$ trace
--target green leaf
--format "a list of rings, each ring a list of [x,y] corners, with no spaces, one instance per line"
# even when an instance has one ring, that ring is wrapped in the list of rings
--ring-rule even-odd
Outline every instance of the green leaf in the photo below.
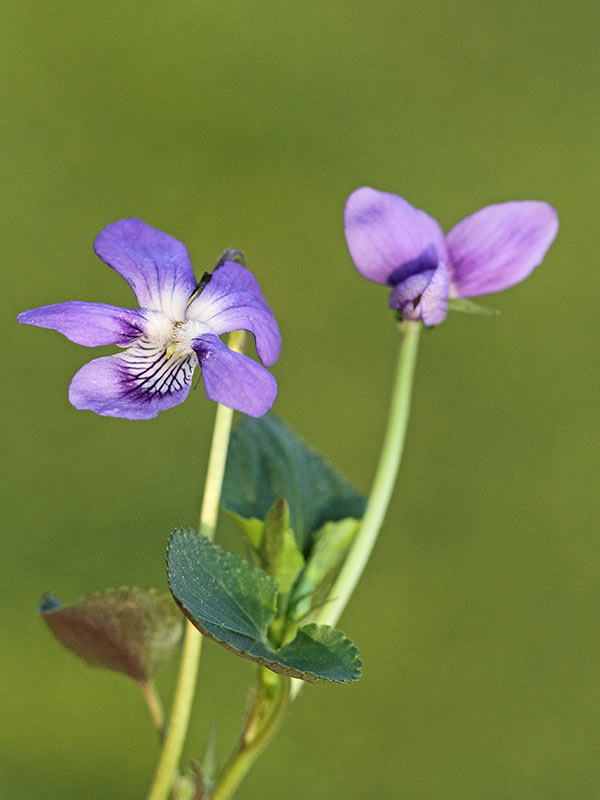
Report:
[[[264,570],[277,581],[280,593],[287,594],[291,588],[298,574],[304,565],[304,558],[298,549],[293,531],[289,526],[289,508],[286,500],[280,499],[273,506],[266,517],[259,553]]]
[[[201,632],[241,656],[255,661],[279,673],[313,682],[326,680],[342,684],[359,679],[362,665],[355,645],[341,633],[326,626],[308,625],[299,629],[295,639],[277,650],[268,639],[268,627],[276,613],[277,582],[243,559],[213,544],[206,538],[190,530],[176,530],[170,537],[167,553],[167,570],[170,588],[181,609]]]
[[[246,519],[237,514],[233,513],[231,515],[242,530],[253,551],[258,552],[260,548],[264,534],[264,526],[265,524],[263,520],[255,518]]]
[[[103,667],[124,673],[138,681],[146,681],[152,678],[166,662],[179,642],[182,633],[183,619],[178,609],[167,592],[134,588],[110,590],[82,599],[71,605],[64,605],[52,594],[45,594],[38,608],[38,612],[53,634],[61,643],[91,665]]]
[[[288,593],[304,564],[304,558],[298,548],[295,536],[289,525],[289,507],[286,501],[282,498],[275,502],[264,521],[255,518],[245,519],[236,514],[232,515],[242,530],[251,548],[251,560],[255,565],[260,567],[278,582],[281,595]]]
[[[449,310],[482,316],[496,316],[500,313],[498,310],[492,309],[482,306],[467,298],[457,298],[449,301],[448,306]]]
[[[245,417],[233,433],[230,442],[221,503],[226,510],[246,520],[258,519],[263,520],[275,502],[283,497],[288,502],[290,514],[290,526],[295,534],[299,548],[305,555],[310,547],[312,533],[328,521],[336,521],[348,517],[361,518],[364,512],[366,500],[322,457],[296,436],[294,432],[274,415],[269,413],[260,418]]]
[[[358,530],[360,520],[349,518],[336,522],[328,522],[315,534],[314,543],[304,570],[295,586],[289,603],[290,615],[293,619],[300,619],[323,600],[344,557]]]

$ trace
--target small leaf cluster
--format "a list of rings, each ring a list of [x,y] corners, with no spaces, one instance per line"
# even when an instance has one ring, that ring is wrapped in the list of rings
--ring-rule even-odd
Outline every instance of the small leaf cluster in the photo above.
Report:
[[[366,502],[337,471],[272,414],[259,418],[244,418],[231,438],[221,503],[240,525],[249,548],[250,561],[228,552],[191,530],[176,530],[170,537],[167,554],[167,568],[170,590],[181,609],[201,632],[241,656],[254,661],[278,673],[312,682],[351,683],[359,678],[362,666],[356,645],[341,632],[311,621],[312,612],[324,601],[357,530]]]

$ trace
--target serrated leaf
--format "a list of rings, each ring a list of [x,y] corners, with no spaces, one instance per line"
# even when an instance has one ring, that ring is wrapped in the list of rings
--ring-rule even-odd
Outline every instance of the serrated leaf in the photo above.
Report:
[[[287,501],[290,511],[290,526],[294,532],[300,549],[305,555],[311,543],[311,534],[329,520],[335,521],[348,517],[362,518],[366,500],[319,454],[299,438],[293,431],[274,415],[269,413],[260,418],[245,417],[233,433],[230,442],[221,503],[226,510],[247,520],[256,519],[264,520],[272,505],[282,497]]]
[[[329,586],[358,530],[360,520],[349,518],[336,522],[327,522],[315,535],[314,543],[304,570],[294,588],[289,604],[290,614],[293,619],[300,619],[322,600]]]
[[[305,674],[310,673],[319,676],[323,679],[335,682],[345,682],[358,680],[361,674],[362,666],[358,648],[341,632],[326,625],[308,624],[298,629],[296,637],[279,651],[283,660],[301,674],[293,675],[311,681]]]
[[[82,599],[72,605],[63,605],[54,595],[45,594],[38,608],[38,612],[53,634],[61,643],[91,665],[103,667],[124,673],[138,681],[149,681],[166,662],[181,638],[183,619],[177,607],[168,593],[134,588],[110,590]]]
[[[341,633],[327,626],[309,625],[299,629],[294,640],[280,649],[275,648],[268,639],[268,627],[276,614],[277,583],[261,570],[234,554],[228,553],[199,534],[189,530],[177,530],[170,537],[167,553],[167,569],[170,588],[177,602],[186,615],[201,632],[241,656],[252,660],[276,672],[312,682],[327,681],[342,683],[358,680],[362,666],[355,645]]]

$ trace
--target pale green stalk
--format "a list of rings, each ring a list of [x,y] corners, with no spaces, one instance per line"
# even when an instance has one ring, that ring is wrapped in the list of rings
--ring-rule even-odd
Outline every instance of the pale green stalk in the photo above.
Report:
[[[401,459],[409,415],[413,381],[421,322],[403,321],[402,326],[402,337],[395,381],[393,388],[388,422],[381,454],[365,513],[359,530],[341,570],[323,605],[314,619],[316,623],[334,626],[343,612],[366,566],[387,511],[395,483]],[[294,699],[302,687],[303,681],[294,679],[290,697]]]
[[[161,700],[153,681],[139,681],[138,684],[148,708],[160,742],[162,743],[164,736],[164,715]]]
[[[238,745],[225,766],[210,796],[210,800],[229,800],[233,795],[251,767],[270,741],[276,732],[288,702],[290,691],[290,679],[261,668],[258,688],[248,713],[245,728]]]
[[[393,389],[389,418],[380,459],[363,521],[342,569],[315,621],[321,624],[336,625],[365,568],[388,508],[399,468],[407,427],[420,329],[420,323],[404,321],[397,371]],[[289,679],[282,680],[279,675],[271,678],[281,681],[279,691],[261,695],[259,691],[250,711],[250,722],[256,714],[259,723],[247,725],[238,748],[234,751],[210,796],[211,800],[230,800],[242,780],[275,733],[288,701],[296,696],[304,682],[293,678],[291,688]],[[261,702],[266,705],[261,715]]]
[[[199,631],[188,621],[185,627],[185,636],[178,680],[169,722],[153,784],[147,800],[166,800],[172,788],[188,727],[195,689],[202,637]],[[199,521],[199,531],[209,539],[213,539],[217,521],[219,505],[233,415],[233,410],[218,404],[206,477],[204,493]],[[245,342],[245,332],[235,332],[230,335],[228,345],[231,350],[242,352]]]

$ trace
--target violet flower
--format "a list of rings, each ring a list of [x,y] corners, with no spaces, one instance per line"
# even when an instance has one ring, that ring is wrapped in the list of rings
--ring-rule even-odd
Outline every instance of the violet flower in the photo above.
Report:
[[[264,365],[271,366],[280,354],[281,339],[277,323],[252,273],[236,262],[227,261],[215,269],[208,282],[197,284],[185,246],[174,238],[136,219],[125,219],[107,226],[97,237],[94,246],[96,254],[124,278],[135,292],[140,309],[126,309],[104,304],[74,301],[41,307],[20,313],[19,322],[57,330],[76,343],[91,347],[113,344],[127,348],[123,353],[95,359],[83,366],[73,378],[69,388],[69,400],[77,409],[89,409],[101,415],[145,420],[183,401],[188,395],[195,366],[200,363],[206,394],[210,399],[253,416],[261,416],[273,405],[278,387],[273,376],[257,362],[228,348],[218,336],[239,329],[250,331],[255,337],[257,352]]]
[[[357,269],[367,279],[392,287],[389,302],[390,307],[398,310],[405,319],[422,320],[426,326],[438,325],[446,318],[449,299],[467,298],[503,290],[523,280],[540,264],[558,229],[557,213],[549,204],[537,201],[514,201],[487,206],[461,221],[445,236],[438,222],[423,211],[415,208],[399,196],[363,187],[353,192],[347,200],[344,215],[346,237],[350,253]]]

